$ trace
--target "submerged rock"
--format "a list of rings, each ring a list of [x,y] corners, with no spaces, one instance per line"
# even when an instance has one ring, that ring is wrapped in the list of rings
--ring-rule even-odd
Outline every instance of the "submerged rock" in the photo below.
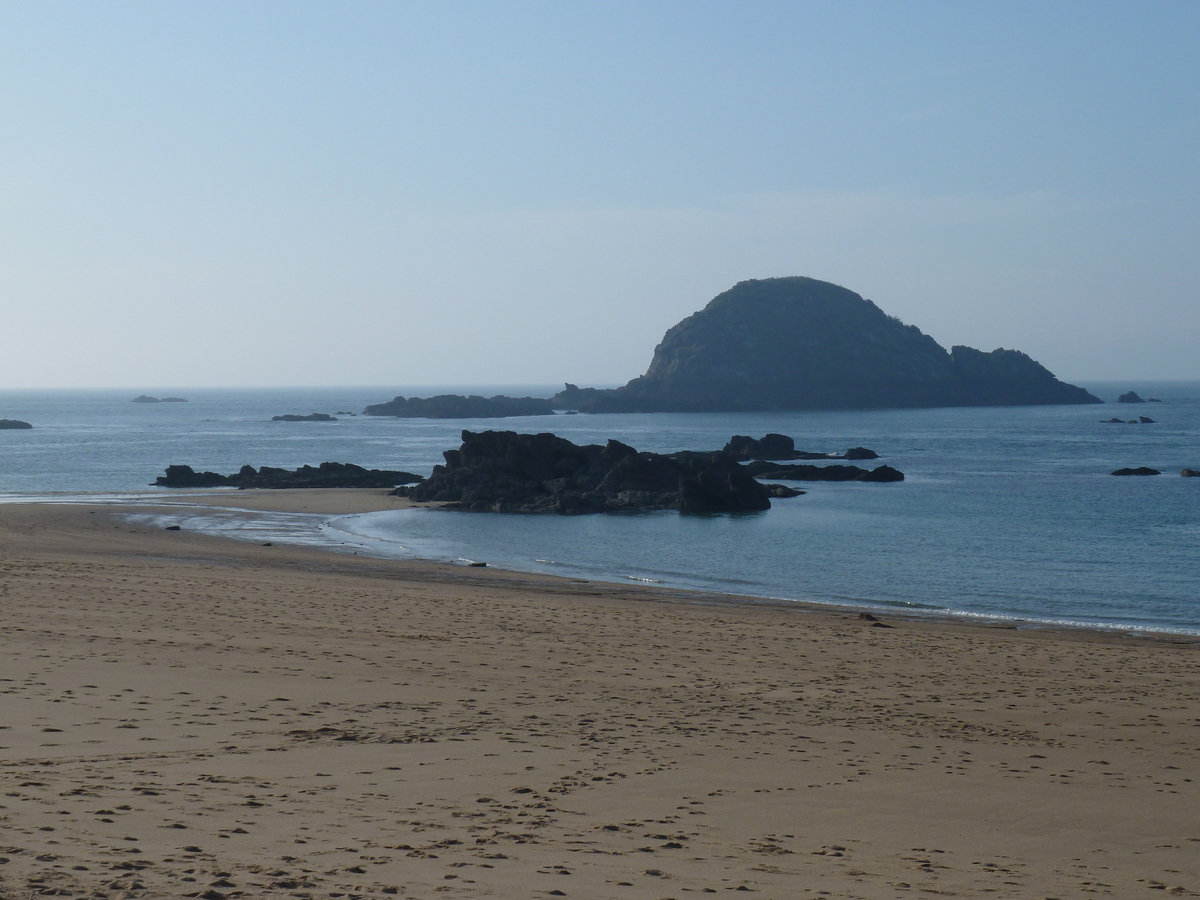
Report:
[[[768,483],[764,485],[771,497],[778,498],[790,498],[803,495],[807,492],[784,485]]]
[[[880,466],[872,471],[855,466],[841,465],[820,466],[812,465],[783,465],[767,461],[757,460],[744,466],[745,470],[757,478],[762,478],[807,481],[834,481],[895,482],[904,480],[903,473],[887,465]]]
[[[414,486],[398,488],[394,493],[414,500],[445,502],[450,509],[471,511],[570,514],[670,509],[686,512],[733,512],[763,510],[770,508],[769,490],[727,454],[686,452],[667,455],[641,452],[613,439],[605,445],[578,445],[549,433],[530,435],[508,431],[462,432],[462,447],[444,452],[446,465],[436,467],[429,478]]]
[[[793,438],[785,435],[772,433],[758,439],[743,435],[734,435],[722,450],[740,460],[789,460],[798,459],[809,460],[828,459],[865,460],[878,458],[878,454],[869,449],[861,447],[852,448],[841,454],[805,451],[796,451]]]

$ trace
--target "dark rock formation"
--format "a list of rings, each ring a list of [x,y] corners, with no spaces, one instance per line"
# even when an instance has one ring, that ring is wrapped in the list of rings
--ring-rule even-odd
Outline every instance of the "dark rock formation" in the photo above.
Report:
[[[875,459],[879,457],[874,451],[860,447],[852,448],[841,454],[800,451],[795,450],[793,439],[785,435],[771,433],[758,440],[744,435],[734,435],[722,450],[740,460],[778,460],[801,459],[809,460],[826,459],[841,459],[856,460]]]
[[[1156,421],[1149,417],[1145,416],[1139,416],[1139,420],[1138,420],[1140,424],[1156,424]]]
[[[769,433],[758,439],[743,435],[734,435],[722,450],[740,459],[766,459],[771,460],[796,458],[794,441],[790,436],[774,433]]]
[[[388,488],[421,481],[421,476],[401,471],[366,469],[357,465],[332,462],[326,462],[317,467],[305,465],[293,471],[265,466],[258,469],[245,464],[236,474],[226,476],[213,472],[195,472],[190,466],[182,465],[167,466],[166,475],[157,478],[155,486],[175,488],[204,488],[222,486],[234,486],[240,489],[255,488],[281,489],[290,488]]]
[[[300,422],[334,422],[338,421],[336,417],[326,414],[314,412],[308,415],[285,414],[273,416],[271,421]]]
[[[1181,477],[1200,477],[1200,469],[1196,469],[1184,468],[1181,472]]]
[[[932,338],[886,314],[868,300],[845,288],[806,277],[743,281],[667,331],[645,374],[614,390],[581,389],[570,384],[552,399],[557,407],[590,412],[715,411],[1067,404],[1102,402],[1081,388],[1064,383],[1022,352],[1002,349],[987,353],[957,345],[949,353]]]
[[[185,398],[171,397],[167,397],[159,398],[146,395],[141,395],[135,398],[130,402],[139,403],[173,403],[188,402]]]
[[[905,480],[903,474],[890,466],[882,465],[873,470],[867,470],[856,466],[838,465],[825,466],[805,465],[785,465],[762,460],[749,463],[743,468],[755,477],[760,478],[806,481],[836,481],[892,482]]]
[[[33,426],[29,423],[21,420],[5,419],[0,419],[0,430],[10,430],[31,429]]]
[[[436,467],[429,479],[411,487],[401,488],[393,493],[420,501],[445,501],[451,509],[474,511],[565,514],[674,509],[684,512],[733,512],[769,509],[769,492],[728,454],[687,452],[669,455],[643,453],[612,439],[605,445],[578,445],[549,433],[530,435],[508,431],[462,432],[462,447],[444,452],[446,465]]]
[[[389,402],[367,406],[363,414],[378,416],[389,416],[409,418],[497,418],[519,416],[554,415],[554,409],[549,400],[537,398],[515,398],[499,395],[489,398],[479,396],[441,395],[423,399],[398,396]]]
[[[340,410],[335,413],[335,415],[342,416],[342,415],[355,417],[358,415],[351,411],[346,411]]]
[[[1135,468],[1122,468],[1110,473],[1115,476],[1143,476],[1158,475],[1162,473],[1158,470],[1144,466]]]
[[[1142,403],[1147,401],[1142,398],[1134,391],[1129,391],[1129,392],[1122,394],[1118,397],[1118,402],[1123,403]]]
[[[229,485],[228,477],[211,471],[195,472],[190,466],[182,465],[172,465],[167,467],[165,476],[159,476],[153,486],[180,488],[203,488]]]

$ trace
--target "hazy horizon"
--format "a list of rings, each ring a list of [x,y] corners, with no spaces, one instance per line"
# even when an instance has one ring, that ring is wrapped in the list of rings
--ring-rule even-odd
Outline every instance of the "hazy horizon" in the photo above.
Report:
[[[0,5],[0,190],[0,290],[5,300],[0,389],[91,387],[520,384],[616,385],[642,374],[665,330],[743,279],[804,275],[846,286],[946,346],[1021,349],[1067,382],[1199,380],[1200,192],[1193,161],[1200,124],[1199,6],[1093,3],[965,5],[946,2],[830,4],[806,2],[419,3],[15,2]]]

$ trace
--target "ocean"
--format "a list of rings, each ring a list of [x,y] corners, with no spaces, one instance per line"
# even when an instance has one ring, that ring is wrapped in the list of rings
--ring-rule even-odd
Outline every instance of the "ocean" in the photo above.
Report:
[[[33,422],[33,430],[0,431],[0,501],[164,502],[173,492],[149,486],[169,463],[230,473],[244,464],[288,467],[334,461],[427,474],[463,430],[550,431],[581,444],[617,439],[649,451],[718,449],[734,434],[788,433],[803,450],[836,451],[866,445],[907,476],[902,484],[796,483],[807,493],[755,514],[687,516],[666,512],[611,516],[504,516],[419,509],[337,517],[239,513],[200,518],[182,510],[168,519],[246,539],[309,543],[369,555],[487,562],[490,566],[598,580],[651,584],[795,601],[1007,621],[1030,626],[1074,626],[1200,634],[1200,478],[1179,478],[1182,467],[1200,469],[1200,382],[1084,383],[1107,402],[1130,388],[1160,404],[731,414],[586,415],[485,420],[411,420],[340,415],[337,422],[273,423],[272,414],[355,411],[398,394],[424,396],[442,392],[547,396],[556,386],[293,389],[183,389],[132,391],[0,391],[0,416]],[[1113,469],[1146,465],[1164,472],[1158,477],[1112,477]],[[138,394],[186,396],[188,403],[132,404]],[[1151,416],[1156,424],[1110,424],[1105,419]]]

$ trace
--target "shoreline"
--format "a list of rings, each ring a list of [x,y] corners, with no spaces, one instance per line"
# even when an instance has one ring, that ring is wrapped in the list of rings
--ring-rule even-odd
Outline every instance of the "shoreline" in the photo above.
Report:
[[[701,587],[674,585],[627,576],[587,577],[509,567],[486,562],[486,570],[563,583],[583,582],[617,588],[638,588],[667,597],[695,598],[695,602],[772,606],[852,614],[866,613],[896,619],[1024,631],[1081,632],[1185,644],[1200,643],[1200,627],[1184,628],[1150,625],[1133,625],[946,609],[918,609],[869,600],[855,603],[737,593]],[[396,510],[437,508],[441,504],[412,502],[406,498],[390,496],[385,489],[206,489],[174,489],[171,493],[65,494],[52,500],[12,500],[0,503],[0,511],[7,505],[86,506],[88,496],[103,498],[104,509],[124,509],[131,522],[170,521],[180,508],[216,516],[223,512],[319,516],[317,532],[338,517]],[[470,560],[371,553],[375,540],[346,531],[340,532],[359,539],[360,543],[338,542],[325,537],[304,541],[291,523],[280,523],[284,533],[277,530],[265,536],[278,543],[334,554],[461,568]],[[261,536],[233,529],[200,532],[217,539],[253,543]]]
[[[932,892],[945,896],[1134,896],[1156,886],[1177,896],[1200,896],[1200,737],[1194,699],[1200,691],[1200,656],[1194,643],[1082,631],[1033,630],[888,617],[881,627],[848,611],[405,560],[376,559],[131,525],[112,506],[0,505],[0,585],[7,617],[0,638],[0,811],[6,826],[0,895],[74,894],[165,898],[212,893],[261,897],[516,897],[560,891],[568,897],[642,900],[745,888],[769,899],[827,894],[878,900]]]

